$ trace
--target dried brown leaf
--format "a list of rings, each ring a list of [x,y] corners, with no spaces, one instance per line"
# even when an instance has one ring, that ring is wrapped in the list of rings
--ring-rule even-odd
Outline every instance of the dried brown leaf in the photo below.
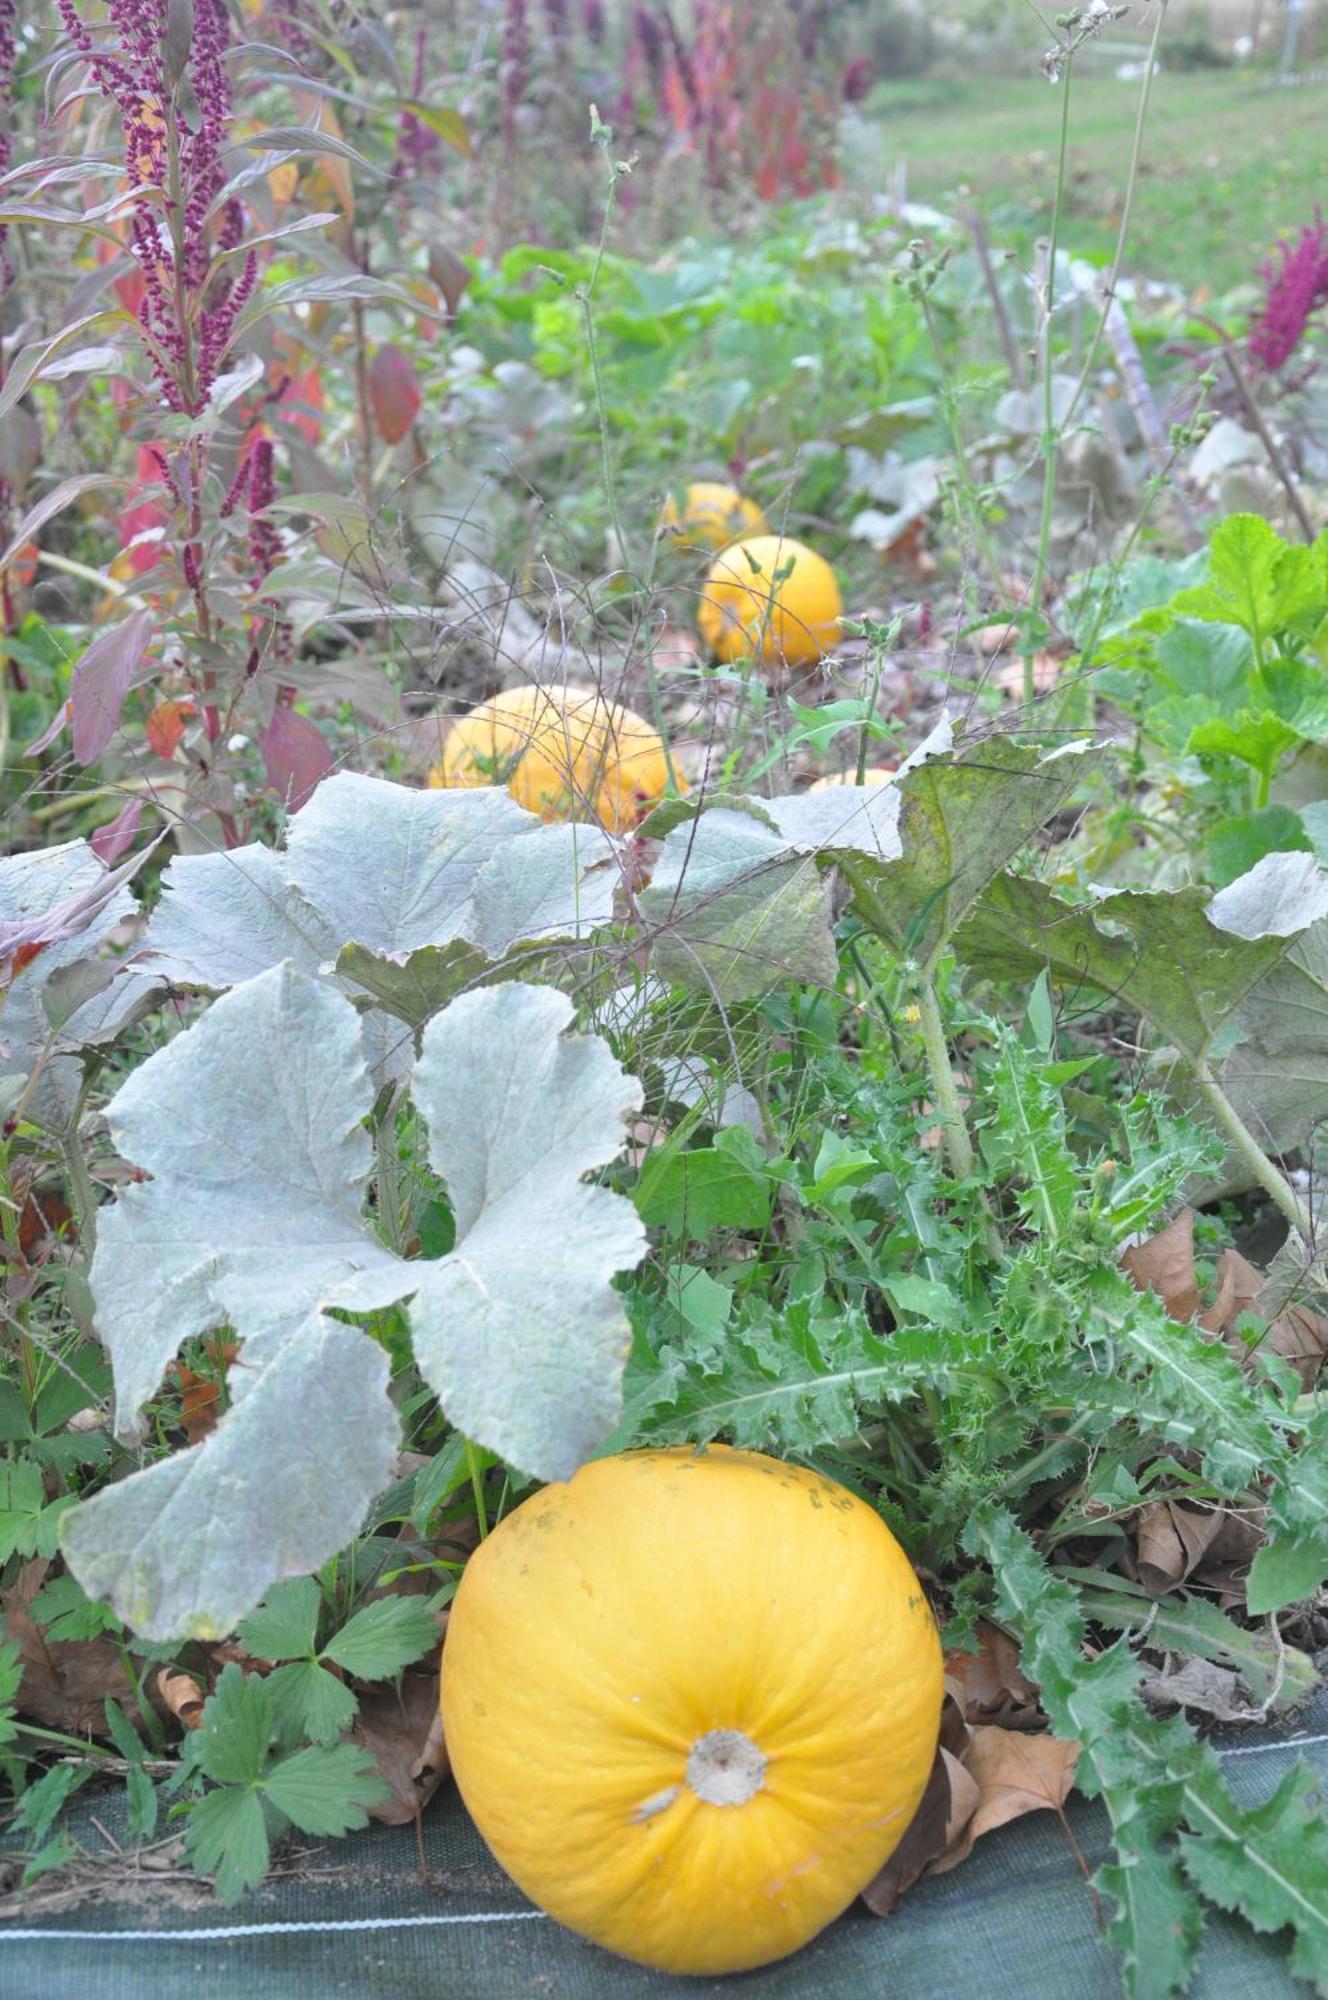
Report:
[[[958,1840],[978,1801],[977,1785],[964,1768],[963,1759],[972,1736],[963,1716],[956,1685],[947,1676],[938,1747],[926,1790],[912,1822],[898,1848],[862,1894],[863,1903],[878,1917],[893,1914],[914,1882]]]
[[[1187,1208],[1181,1211],[1167,1227],[1142,1243],[1134,1245],[1123,1254],[1121,1264],[1138,1290],[1151,1291],[1161,1298],[1171,1318],[1180,1322],[1191,1321],[1199,1307],[1200,1299],[1195,1269],[1194,1242],[1194,1210]]]
[[[108,1637],[79,1641],[48,1641],[26,1609],[44,1581],[49,1563],[38,1561],[24,1564],[11,1588],[3,1593],[3,1636],[18,1649],[23,1669],[16,1705],[19,1713],[42,1726],[80,1735],[105,1734],[104,1701],[110,1696],[131,1714],[136,1707],[136,1692],[122,1662],[120,1648]]]
[[[1213,1303],[1200,1315],[1199,1324],[1207,1331],[1227,1333],[1232,1329],[1239,1314],[1254,1308],[1265,1277],[1234,1249],[1228,1248],[1222,1252],[1217,1269],[1217,1290]]]
[[[449,1772],[439,1709],[439,1674],[433,1673],[405,1673],[398,1688],[382,1687],[362,1694],[352,1736],[373,1756],[381,1776],[390,1788],[390,1798],[370,1810],[370,1817],[390,1825],[408,1824],[427,1803]]]
[[[948,1651],[945,1657],[946,1676],[965,1719],[971,1725],[997,1723],[1006,1728],[1035,1729],[1043,1722],[1035,1689],[1019,1667],[1019,1647],[1009,1635],[987,1621],[978,1621],[978,1649],[971,1652]]]
[[[961,1863],[981,1836],[1035,1810],[1061,1811],[1071,1789],[1080,1748],[1077,1741],[1063,1741],[1046,1734],[1031,1734],[985,1726],[974,1729],[964,1762],[979,1791],[979,1802],[954,1848],[930,1866],[931,1873],[945,1873]]]
[[[942,1747],[938,1750],[924,1798],[902,1842],[876,1877],[862,1893],[862,1900],[876,1916],[889,1916],[897,1910],[909,1888],[926,1872],[935,1872],[935,1864],[958,1845],[979,1802],[979,1786],[955,1754]]]
[[[156,1688],[166,1707],[184,1729],[191,1730],[200,1727],[206,1695],[198,1681],[190,1674],[170,1668],[160,1668],[155,1677]]]
[[[1185,1581],[1210,1550],[1221,1529],[1223,1514],[1221,1509],[1196,1510],[1168,1500],[1149,1503],[1139,1513],[1137,1525],[1137,1579],[1152,1595],[1161,1595]]]
[[[1161,1707],[1181,1707],[1199,1711],[1221,1722],[1246,1722],[1257,1712],[1245,1691],[1239,1674],[1202,1658],[1194,1657],[1186,1660],[1176,1668],[1147,1675],[1142,1682],[1142,1691],[1151,1704]]]
[[[1328,1318],[1303,1304],[1292,1304],[1285,1308],[1270,1324],[1262,1346],[1277,1354],[1296,1370],[1304,1390],[1308,1392],[1314,1388],[1328,1355]]]

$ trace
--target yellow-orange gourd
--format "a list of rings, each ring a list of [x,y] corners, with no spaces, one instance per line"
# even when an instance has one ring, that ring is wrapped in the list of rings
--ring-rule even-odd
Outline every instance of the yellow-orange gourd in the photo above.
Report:
[[[798,541],[767,534],[738,541],[715,558],[703,586],[698,613],[700,634],[715,655],[725,661],[752,656],[765,665],[801,666],[814,664],[838,643],[842,598],[833,569],[821,556]]]
[[[468,787],[504,784],[519,803],[546,820],[597,818],[605,828],[619,833],[634,828],[665,793],[670,771],[662,742],[650,725],[629,709],[608,703],[594,691],[558,686],[526,686],[501,694],[475,708],[452,727],[444,743],[442,760],[428,775],[431,788]],[[678,789],[687,789],[679,772],[674,771]]]
[[[451,1611],[441,1691],[445,1741],[464,1801],[497,1860],[550,1915],[613,1951],[673,1973],[715,1974],[764,1965],[802,1946],[846,1907],[883,1865],[912,1820],[933,1766],[942,1698],[941,1647],[925,1594],[903,1551],[873,1509],[824,1476],[759,1454],[715,1447],[642,1451],[595,1461],[517,1507],[471,1557]]]
[[[827,775],[817,780],[808,788],[810,792],[817,793],[843,786],[856,786],[859,782],[855,770],[847,773]],[[875,786],[893,781],[896,775],[895,767],[878,767],[868,766],[864,771],[861,783],[865,786]]]
[[[696,482],[687,486],[681,506],[672,494],[668,497],[661,512],[660,528],[677,547],[685,549],[721,549],[743,535],[762,535],[768,532],[768,524],[761,508],[731,485],[715,482]]]

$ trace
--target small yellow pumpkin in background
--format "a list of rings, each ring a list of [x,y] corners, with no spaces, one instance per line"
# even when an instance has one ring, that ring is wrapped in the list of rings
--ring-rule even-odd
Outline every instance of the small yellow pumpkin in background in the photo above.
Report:
[[[596,691],[556,685],[520,687],[480,704],[453,726],[445,740],[441,762],[429,772],[430,788],[473,787],[504,784],[519,804],[548,821],[594,817],[608,830],[621,833],[635,827],[662,797],[669,782],[669,762],[659,735],[634,711],[606,702]],[[681,775],[675,770],[677,788],[687,789]]]
[[[717,657],[726,662],[751,655],[765,665],[804,666],[814,664],[838,643],[842,598],[833,569],[820,555],[796,540],[768,535],[745,539],[724,550],[711,565],[702,592],[697,621],[703,639]]]
[[[768,524],[762,509],[731,485],[715,482],[695,482],[687,486],[681,508],[673,494],[668,497],[661,512],[659,527],[678,548],[685,549],[721,549],[743,535],[762,535],[768,533]]]
[[[808,788],[810,792],[817,793],[843,786],[857,786],[859,782],[855,771],[827,775],[818,779]],[[873,786],[892,782],[896,775],[895,767],[884,767],[868,766],[864,771],[861,783],[865,786]]]
[[[925,1594],[903,1551],[874,1510],[823,1475],[755,1453],[721,1447],[640,1451],[602,1459],[536,1494],[507,1517],[469,1560],[451,1610],[441,1686],[445,1741],[464,1802],[498,1862],[553,1917],[617,1953],[673,1973],[715,1974],[762,1966],[800,1947],[840,1913],[880,1870],[911,1822],[933,1768],[943,1692],[940,1642]]]

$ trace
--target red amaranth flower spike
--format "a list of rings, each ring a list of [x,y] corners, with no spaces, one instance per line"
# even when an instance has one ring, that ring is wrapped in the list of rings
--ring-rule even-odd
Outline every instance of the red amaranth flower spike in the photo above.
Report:
[[[122,125],[126,174],[131,195],[138,195],[129,223],[128,244],[141,272],[143,290],[137,313],[150,366],[170,410],[195,417],[204,411],[237,319],[257,283],[257,267],[251,256],[236,277],[215,259],[238,248],[245,232],[241,203],[228,200],[216,225],[209,220],[225,181],[224,153],[233,109],[226,64],[231,25],[225,0],[194,0],[191,34],[181,49],[168,24],[168,0],[107,0],[106,32],[94,36],[72,0],[56,0],[67,36],[84,60],[98,89],[119,108]],[[172,177],[171,135],[175,136],[179,201],[161,199]],[[190,116],[180,110],[182,82],[194,107]]]
[[[1280,241],[1273,256],[1263,268],[1267,289],[1262,315],[1249,336],[1249,352],[1269,375],[1282,368],[1300,344],[1311,315],[1328,301],[1328,228],[1321,209],[1316,208],[1314,226],[1304,226],[1296,243]]]

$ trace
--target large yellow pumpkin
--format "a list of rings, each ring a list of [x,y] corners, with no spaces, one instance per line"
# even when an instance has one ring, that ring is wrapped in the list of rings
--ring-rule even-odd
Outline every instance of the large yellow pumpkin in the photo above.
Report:
[[[594,818],[612,832],[630,831],[658,802],[668,785],[669,767],[662,742],[650,725],[629,709],[607,703],[595,691],[558,686],[521,686],[481,704],[452,726],[444,744],[442,760],[428,775],[431,788],[466,787],[505,784],[516,801],[546,820]],[[677,788],[687,789],[681,775],[675,769]]]
[[[797,1949],[840,1913],[879,1871],[912,1820],[934,1763],[942,1698],[942,1653],[927,1598],[903,1551],[873,1509],[824,1476],[755,1453],[718,1447],[644,1451],[595,1461],[516,1508],[470,1559],[450,1614],[441,1706],[446,1743],[465,1804],[497,1859],[527,1894],[556,1919],[621,1955],[673,1972],[714,1974],[760,1966]]]
[[[798,541],[768,534],[738,541],[715,558],[703,586],[698,616],[701,635],[714,654],[724,661],[750,656],[767,665],[803,666],[815,663],[836,645],[840,636],[837,622],[844,606],[834,571],[822,557]]]
[[[769,526],[761,508],[730,485],[714,482],[694,482],[686,488],[681,507],[673,494],[668,497],[661,512],[660,528],[677,547],[687,549],[721,549],[742,535],[765,535]]]

